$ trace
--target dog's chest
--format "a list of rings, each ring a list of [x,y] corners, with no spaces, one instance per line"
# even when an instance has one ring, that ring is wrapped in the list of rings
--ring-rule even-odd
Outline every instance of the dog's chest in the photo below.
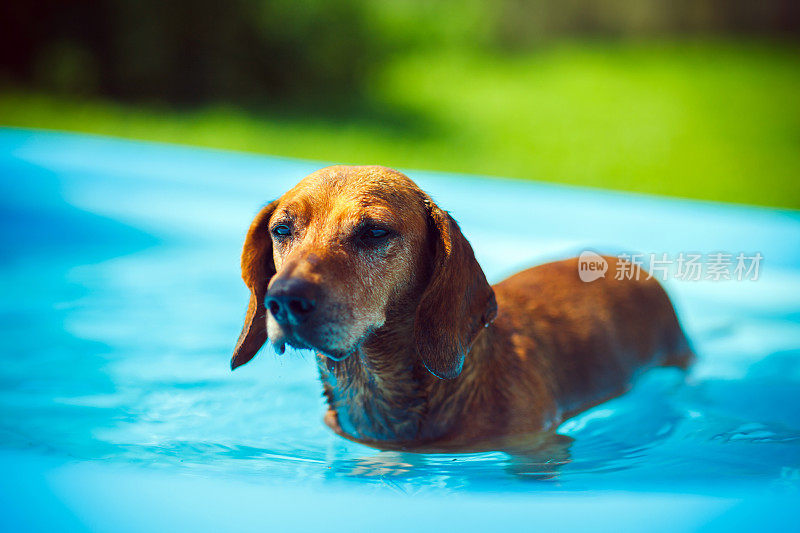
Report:
[[[369,428],[364,427],[363,413],[359,414],[359,410],[353,408],[360,403],[359,398],[351,392],[350,394],[340,388],[339,380],[333,372],[325,371],[320,371],[321,377],[329,405],[336,413],[338,422],[342,430],[347,434],[357,438],[364,438],[368,436],[364,434],[365,429],[369,431]],[[356,415],[355,419],[350,413],[355,410]]]
[[[411,398],[402,398],[390,396],[377,382],[375,376],[371,374],[353,357],[345,361],[334,362],[318,355],[318,366],[329,406],[335,411],[342,431],[356,439],[386,441],[395,441],[414,440],[418,435],[421,409],[416,408],[417,403]]]

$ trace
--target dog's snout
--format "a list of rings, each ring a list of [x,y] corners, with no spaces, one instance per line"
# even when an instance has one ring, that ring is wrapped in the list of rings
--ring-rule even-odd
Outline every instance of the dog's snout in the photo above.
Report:
[[[317,286],[304,280],[292,279],[276,281],[269,290],[265,302],[265,306],[279,324],[298,324],[304,322],[313,312],[316,306],[318,298]]]

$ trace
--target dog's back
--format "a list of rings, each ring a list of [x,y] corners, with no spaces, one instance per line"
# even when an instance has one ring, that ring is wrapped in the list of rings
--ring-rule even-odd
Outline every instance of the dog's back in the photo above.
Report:
[[[494,391],[493,404],[502,398],[504,417],[489,417],[480,425],[497,426],[475,431],[499,434],[531,431],[556,425],[566,418],[625,392],[638,373],[655,366],[687,367],[694,357],[668,297],[658,282],[633,265],[630,279],[616,279],[617,259],[608,256],[609,275],[590,282],[582,282],[578,275],[578,259],[574,258],[542,265],[520,272],[493,286],[498,304],[498,316],[473,349],[473,356],[464,370],[465,379],[474,376],[479,383],[472,386]]]

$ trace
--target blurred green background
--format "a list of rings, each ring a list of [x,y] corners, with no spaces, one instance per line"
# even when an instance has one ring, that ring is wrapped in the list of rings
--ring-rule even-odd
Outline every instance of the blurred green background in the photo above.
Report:
[[[800,208],[800,3],[795,0],[436,0],[231,0],[227,2],[131,0],[54,0],[0,3],[0,125],[61,129],[332,161],[474,173],[714,200]]]

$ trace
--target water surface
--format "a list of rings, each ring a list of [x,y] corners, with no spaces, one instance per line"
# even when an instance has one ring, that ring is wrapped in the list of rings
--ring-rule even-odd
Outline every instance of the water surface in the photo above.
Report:
[[[197,530],[222,524],[257,529],[264,523],[254,509],[271,509],[270,517],[350,530],[360,523],[385,523],[381,509],[425,512],[461,529],[529,523],[533,513],[544,525],[579,526],[588,515],[597,530],[614,529],[623,521],[653,529],[692,528],[711,519],[718,530],[765,518],[781,524],[800,487],[800,215],[796,212],[647,197],[513,181],[409,171],[410,175],[460,222],[491,282],[522,268],[590,248],[602,251],[636,250],[676,256],[681,252],[759,252],[764,256],[759,281],[668,281],[667,286],[700,359],[687,375],[671,368],[648,371],[629,393],[564,423],[549,456],[520,458],[501,453],[430,455],[378,451],[336,437],[321,422],[324,407],[312,355],[291,350],[279,357],[267,346],[252,363],[231,374],[228,363],[249,295],[239,277],[238,258],[247,225],[260,207],[324,164],[77,135],[0,129],[0,279],[3,346],[0,370],[0,463],[7,472],[0,493],[6,523],[42,526],[57,519],[62,529],[152,529],[193,520]],[[135,512],[165,499],[183,503],[152,513]],[[397,517],[390,525],[401,530],[410,522]],[[341,508],[367,501],[371,510]],[[319,510],[337,508],[338,521]],[[269,501],[284,510],[277,516]]]

